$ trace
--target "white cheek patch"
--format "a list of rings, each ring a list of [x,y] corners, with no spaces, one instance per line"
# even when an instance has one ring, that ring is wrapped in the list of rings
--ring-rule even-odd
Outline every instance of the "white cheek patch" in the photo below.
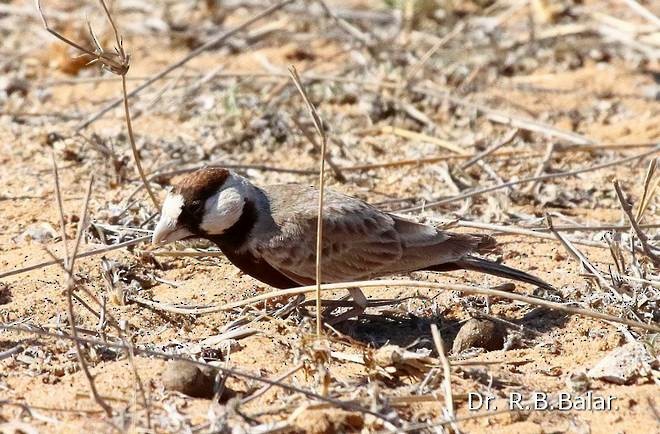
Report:
[[[179,194],[169,193],[166,197],[163,203],[162,208],[161,215],[165,217],[171,221],[176,222],[178,218],[181,213],[184,202],[184,198]]]
[[[235,224],[240,219],[243,209],[244,199],[238,189],[233,188],[227,188],[209,198],[206,202],[204,216],[199,228],[210,234],[221,234]]]

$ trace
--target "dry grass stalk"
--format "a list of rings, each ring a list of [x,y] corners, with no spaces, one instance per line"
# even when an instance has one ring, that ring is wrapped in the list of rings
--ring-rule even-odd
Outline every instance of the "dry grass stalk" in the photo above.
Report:
[[[369,287],[397,287],[430,288],[449,291],[455,291],[465,294],[485,295],[523,302],[529,304],[576,315],[610,321],[650,331],[660,332],[660,326],[653,324],[647,324],[622,318],[592,310],[572,307],[562,304],[520,294],[497,290],[490,288],[475,286],[406,280],[398,280],[389,279],[381,280],[346,282],[321,285],[321,291],[328,291],[342,289]],[[242,300],[221,305],[202,308],[193,308],[177,307],[177,313],[198,315],[231,310],[267,300],[318,291],[316,285],[274,291]],[[150,307],[158,308],[161,303],[145,300]],[[136,302],[143,303],[143,300],[138,300],[133,297]]]
[[[644,181],[644,189],[642,197],[639,203],[639,206],[636,215],[636,219],[638,223],[640,222],[657,189],[660,184],[660,176],[654,176],[657,169],[659,158],[650,160]]]
[[[112,251],[135,245],[144,242],[148,242],[151,238],[151,236],[144,236],[131,240],[103,247],[78,254],[76,258],[84,258],[103,254]],[[54,260],[47,261],[13,270],[8,271],[0,274],[0,279],[17,275],[43,268],[54,265],[63,265],[66,259],[52,259]]]
[[[485,116],[490,121],[529,131],[540,133],[550,137],[561,138],[577,145],[592,145],[595,143],[591,139],[570,131],[565,131],[539,121],[523,118],[496,110],[490,108],[478,103],[470,102],[464,99],[451,94],[443,90],[439,90],[435,88],[426,86],[416,86],[409,89],[415,92],[427,95],[431,94],[441,98],[445,98],[455,104],[470,108]]]
[[[459,195],[417,206],[399,210],[399,212],[408,212],[424,210],[469,198],[513,186],[531,182],[568,177],[619,165],[647,157],[660,152],[660,144],[650,151],[619,159],[579,169],[568,171],[531,177],[503,183],[492,186],[475,189]]]
[[[466,227],[490,230],[506,234],[514,234],[549,240],[557,241],[556,237],[550,234],[529,229],[512,226],[508,226],[461,220],[454,224],[459,227]],[[588,240],[568,239],[573,243],[597,248],[608,249],[606,244]]]
[[[198,360],[194,360],[179,355],[135,347],[134,352],[141,355],[155,357],[164,360],[174,360],[186,362],[199,367],[210,368],[220,371],[228,376],[233,376],[274,386],[315,399],[345,410],[358,412],[371,415],[383,421],[388,421],[387,417],[375,411],[360,405],[352,401],[346,401],[324,396],[302,388],[267,378],[259,374],[253,374],[221,365],[212,365]],[[0,324],[0,330],[5,330],[74,341],[80,344],[87,344],[111,349],[128,350],[128,346],[122,342],[105,341],[97,339],[51,332],[37,328],[31,328],[19,324]]]
[[[434,344],[438,353],[443,370],[443,375],[444,377],[443,382],[445,397],[445,405],[450,419],[454,419],[455,417],[454,401],[451,384],[451,369],[449,361],[445,353],[444,344],[442,338],[438,329],[437,324],[433,323],[431,326],[431,332]]]
[[[67,302],[67,310],[69,323],[75,346],[77,358],[81,369],[84,373],[88,383],[92,397],[103,410],[109,418],[112,416],[112,409],[97,391],[94,379],[87,364],[83,351],[81,343],[78,339],[78,332],[76,327],[73,300],[73,292],[76,286],[75,279],[73,274],[77,252],[81,241],[83,232],[86,228],[87,213],[93,185],[93,175],[89,181],[81,213],[73,252],[65,261],[68,275],[66,288]],[[57,202],[61,221],[64,221],[64,213],[63,208],[59,206],[61,203],[61,194],[58,190],[57,197]],[[63,242],[66,246],[67,241],[65,232],[62,233]],[[54,162],[54,172],[57,173],[57,167]],[[59,191],[59,180],[56,186]]]
[[[638,223],[633,214],[633,207],[627,200],[617,180],[616,179],[613,183],[618,199],[624,212],[630,223],[632,228],[640,242],[643,250],[646,255],[653,263],[656,267],[660,267],[660,256],[655,252],[657,249],[650,245],[647,237],[638,225]]]
[[[213,38],[189,53],[181,59],[165,68],[164,70],[153,76],[126,95],[126,98],[130,98],[138,94],[143,90],[185,64],[202,53],[226,41],[233,36],[256,22],[268,16],[287,5],[295,0],[285,0],[268,8],[237,26]],[[124,98],[118,98],[105,106],[76,127],[78,131],[85,128],[111,110],[123,103]]]
[[[116,42],[115,52],[106,52],[100,45],[90,25],[89,31],[95,46],[95,51],[91,51],[83,47],[79,44],[65,37],[49,27],[47,20],[41,8],[40,0],[36,0],[38,10],[42,20],[43,25],[48,32],[67,44],[92,57],[92,62],[96,62],[100,63],[102,68],[106,69],[117,75],[121,76],[122,80],[122,91],[124,106],[124,111],[130,144],[138,173],[156,209],[160,208],[159,202],[151,188],[144,172],[134,136],[128,102],[126,86],[126,75],[130,67],[130,57],[125,51],[123,47],[123,43],[113,19],[104,0],[99,0],[102,6],[107,18],[111,25],[113,30]]]
[[[439,138],[401,128],[390,126],[383,126],[380,131],[384,134],[393,134],[404,138],[426,142],[434,144],[460,155],[465,155],[466,151],[462,148],[457,146],[450,142]]]
[[[578,249],[566,238],[558,232],[554,230],[551,216],[546,213],[546,219],[549,229],[560,241],[570,255],[579,261],[583,267],[589,271],[592,275],[596,276],[599,286],[612,292],[617,298],[619,300],[623,299],[622,295],[616,291],[595,266],[593,266],[586,256]]]
[[[316,282],[317,286],[316,297],[316,329],[317,337],[321,338],[322,329],[321,306],[322,261],[322,241],[323,219],[324,190],[325,180],[325,167],[327,140],[326,132],[322,121],[315,107],[310,101],[305,89],[302,84],[296,68],[292,65],[289,69],[291,77],[306,105],[318,135],[321,139],[321,151],[319,165],[319,196],[317,224],[316,251]]]
[[[465,170],[485,157],[491,154],[500,148],[507,145],[513,141],[518,134],[519,130],[514,128],[499,140],[492,145],[488,147],[481,152],[478,153],[471,158],[460,166],[461,170]]]

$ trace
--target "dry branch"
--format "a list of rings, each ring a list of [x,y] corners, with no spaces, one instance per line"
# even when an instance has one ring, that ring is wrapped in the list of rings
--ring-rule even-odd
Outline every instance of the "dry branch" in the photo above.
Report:
[[[639,226],[637,221],[633,215],[632,206],[627,200],[623,192],[620,187],[619,183],[616,179],[613,183],[618,199],[624,212],[630,223],[632,228],[640,242],[643,250],[647,257],[653,262],[656,267],[660,267],[660,255],[654,253],[656,249],[649,245],[647,236],[644,233]]]
[[[383,421],[388,421],[387,417],[375,411],[362,406],[352,401],[345,401],[320,395],[314,392],[306,390],[296,386],[287,384],[266,378],[259,374],[252,374],[221,365],[213,365],[200,361],[187,358],[179,355],[161,352],[138,347],[134,347],[135,354],[154,357],[165,360],[176,360],[185,362],[199,367],[208,368],[221,371],[225,374],[278,387],[292,392],[301,394],[309,398],[318,400],[349,411],[354,411],[371,415]],[[44,330],[13,324],[0,324],[0,330],[19,332],[35,335],[44,336],[60,339],[67,339],[72,341],[76,341],[81,344],[94,345],[104,348],[124,350],[128,350],[128,346],[122,342],[114,342],[78,336],[77,338],[66,334],[49,332]]]
[[[146,236],[103,247],[78,254],[76,258],[83,258],[103,254],[115,250],[120,249],[138,244],[142,242],[149,242],[152,236]],[[0,279],[9,277],[21,274],[50,266],[64,263],[64,259],[54,259],[56,260],[47,261],[6,272],[0,273]]]
[[[152,190],[148,182],[142,166],[141,161],[134,137],[126,89],[126,75],[130,67],[130,56],[124,51],[122,39],[119,35],[117,28],[104,0],[99,0],[109,22],[113,30],[116,42],[115,53],[107,53],[100,45],[90,25],[89,32],[96,47],[93,52],[85,48],[73,41],[65,37],[49,27],[47,20],[41,8],[40,0],[36,0],[38,10],[45,28],[50,33],[67,44],[92,57],[92,63],[100,63],[102,68],[106,69],[117,75],[122,76],[122,93],[123,97],[125,118],[128,132],[129,140],[137,170],[145,188],[156,209],[160,208],[159,202]]]
[[[125,98],[130,98],[136,95],[149,86],[185,64],[202,53],[225,42],[232,36],[287,5],[295,0],[285,0],[270,7],[239,25],[213,38],[191,52],[178,61],[172,64],[137,87],[127,94]],[[123,102],[123,98],[118,98],[107,105],[77,126],[76,130],[82,130],[114,108],[118,106]]]
[[[429,209],[468,198],[517,185],[538,181],[574,176],[585,173],[615,166],[647,157],[660,152],[660,144],[650,151],[627,157],[583,168],[574,170],[525,178],[518,180],[503,183],[493,186],[485,187],[466,192],[459,195],[417,206],[398,210],[400,212],[409,212]]]
[[[317,286],[316,299],[316,329],[317,337],[321,337],[322,328],[321,311],[321,291],[320,286],[322,282],[322,241],[323,219],[324,190],[325,182],[325,166],[327,142],[327,135],[322,121],[315,107],[311,102],[300,80],[300,78],[295,67],[290,65],[289,71],[292,79],[295,85],[302,97],[307,107],[318,135],[321,139],[321,151],[319,160],[319,197],[317,215],[316,259],[316,282]]]
[[[563,304],[505,291],[495,290],[491,288],[463,285],[407,280],[397,280],[390,279],[384,280],[361,281],[327,284],[321,285],[321,291],[355,288],[390,287],[400,287],[427,288],[472,294],[492,296],[526,303],[572,314],[614,322],[650,331],[660,332],[660,326],[653,324],[647,324],[622,318],[592,310],[572,307]],[[267,300],[282,297],[315,292],[317,287],[313,285],[270,292],[239,301],[229,303],[219,306],[213,306],[205,308],[186,309],[185,307],[177,307],[178,312],[198,315],[231,310]],[[155,307],[158,303],[152,302],[151,307]],[[131,298],[140,304],[141,301]]]
[[[92,397],[104,411],[108,417],[112,417],[112,409],[97,391],[95,383],[86,361],[81,344],[78,340],[78,333],[76,325],[73,301],[73,293],[76,286],[75,278],[73,274],[77,252],[82,238],[82,235],[86,229],[86,224],[89,202],[91,196],[94,177],[92,176],[89,181],[79,221],[74,249],[70,257],[65,258],[65,267],[68,273],[66,286],[67,306],[67,311],[70,328],[74,340],[77,358],[81,369],[84,373],[88,383]],[[53,158],[53,169],[55,177],[57,203],[60,214],[60,219],[63,225],[64,219],[64,212],[61,206],[61,193],[59,190],[59,178],[57,174],[57,166]],[[63,243],[66,245],[67,242],[65,230],[62,234]]]

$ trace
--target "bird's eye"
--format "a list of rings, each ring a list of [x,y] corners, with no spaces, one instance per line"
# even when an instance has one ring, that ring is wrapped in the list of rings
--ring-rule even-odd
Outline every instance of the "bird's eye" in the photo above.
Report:
[[[198,211],[200,208],[202,204],[201,200],[195,200],[190,203],[190,209],[194,211]]]

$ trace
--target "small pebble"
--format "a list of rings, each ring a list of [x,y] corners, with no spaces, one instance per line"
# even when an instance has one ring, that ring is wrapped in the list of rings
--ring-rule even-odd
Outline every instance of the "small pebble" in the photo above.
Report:
[[[647,374],[647,367],[653,366],[656,362],[646,349],[643,344],[635,342],[631,342],[620,347],[612,351],[602,359],[591,369],[586,373],[589,377],[617,384],[630,384],[639,377]]]
[[[182,361],[169,361],[162,376],[162,380],[167,390],[176,391],[192,397],[203,398],[213,398],[214,374],[210,372],[206,373],[193,364]]]
[[[459,331],[453,343],[452,353],[457,354],[470,348],[482,348],[489,351],[502,349],[505,341],[506,331],[503,326],[489,320],[473,318],[466,322]]]

